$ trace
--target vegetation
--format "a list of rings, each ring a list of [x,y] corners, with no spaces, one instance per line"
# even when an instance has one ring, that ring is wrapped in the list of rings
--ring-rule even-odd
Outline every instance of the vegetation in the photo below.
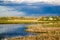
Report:
[[[60,24],[37,24],[35,25],[31,25],[27,27],[26,31],[37,35],[31,38],[34,40],[33,38],[36,37],[35,40],[60,40]],[[47,27],[47,25],[48,25],[48,26]],[[52,26],[53,25],[55,26]]]
[[[39,16],[38,21],[60,21],[60,16],[42,16],[44,17],[40,17]]]
[[[50,35],[52,34],[39,34],[41,35],[32,36],[32,35],[21,37],[22,36],[13,38],[8,38],[8,40],[60,40],[60,34]]]
[[[30,24],[33,23],[31,24],[40,23],[53,23],[58,22],[56,23],[60,22],[60,16],[44,16],[42,17],[37,17],[39,18],[33,17],[0,17],[0,24]]]
[[[16,37],[5,38],[7,39],[5,40],[60,40],[60,16],[44,16],[42,17],[37,17],[39,18],[31,17],[33,18],[27,17],[29,18],[25,17],[8,17],[4,18],[6,17],[1,17],[0,19],[0,23],[3,24],[3,23],[6,24],[11,24],[9,23],[13,24],[11,23],[15,24],[13,23],[19,24],[17,23],[24,24],[31,24],[32,22],[32,25],[29,25],[28,28],[27,26],[25,31],[31,33],[35,35],[22,36]]]

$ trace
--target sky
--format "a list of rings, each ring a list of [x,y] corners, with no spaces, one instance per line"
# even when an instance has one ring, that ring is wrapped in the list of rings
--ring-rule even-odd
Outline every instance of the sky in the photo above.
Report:
[[[60,16],[60,0],[0,0],[0,16]]]

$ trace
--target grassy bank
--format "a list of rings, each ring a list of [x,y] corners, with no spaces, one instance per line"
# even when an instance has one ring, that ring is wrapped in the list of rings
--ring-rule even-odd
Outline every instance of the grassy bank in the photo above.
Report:
[[[32,20],[0,20],[0,24],[39,24],[50,23],[59,23],[60,21],[44,21]]]

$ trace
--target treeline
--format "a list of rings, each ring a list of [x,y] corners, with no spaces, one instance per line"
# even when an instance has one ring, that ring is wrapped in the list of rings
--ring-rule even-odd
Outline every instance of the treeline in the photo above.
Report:
[[[41,21],[60,21],[60,16],[43,16],[41,17],[40,17],[36,20]]]
[[[13,19],[22,20],[32,20],[43,21],[52,21],[52,20],[56,21],[60,21],[60,16],[46,16],[34,17],[25,17],[21,16],[23,17],[0,17],[0,20],[15,20]]]
[[[0,20],[12,20],[16,19],[23,20],[35,20],[37,18],[33,17],[0,17]]]

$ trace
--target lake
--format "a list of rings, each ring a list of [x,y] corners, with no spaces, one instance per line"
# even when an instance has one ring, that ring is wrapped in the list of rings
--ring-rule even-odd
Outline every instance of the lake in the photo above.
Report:
[[[0,37],[7,37],[20,36],[24,36],[29,35],[31,34],[25,31],[27,26],[31,24],[0,24]]]

